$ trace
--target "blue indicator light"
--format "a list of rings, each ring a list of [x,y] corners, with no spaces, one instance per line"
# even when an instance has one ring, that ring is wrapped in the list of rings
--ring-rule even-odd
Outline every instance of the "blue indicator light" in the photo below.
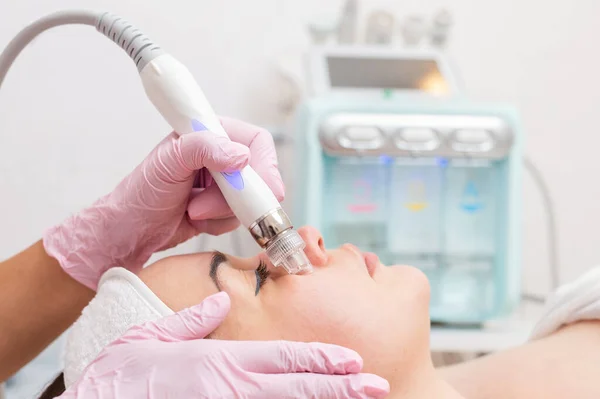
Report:
[[[448,166],[449,162],[449,160],[445,158],[439,157],[437,157],[436,160],[437,165],[440,167],[445,168]]]
[[[380,162],[385,165],[391,165],[393,162],[393,158],[389,156],[385,155],[381,155],[379,158]]]

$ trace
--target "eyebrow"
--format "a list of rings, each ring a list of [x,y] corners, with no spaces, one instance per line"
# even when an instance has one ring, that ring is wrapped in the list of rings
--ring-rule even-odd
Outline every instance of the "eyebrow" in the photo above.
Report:
[[[222,263],[227,262],[227,257],[222,253],[218,251],[213,251],[213,255],[210,264],[210,268],[209,275],[214,284],[219,291],[222,291],[219,281],[217,273],[219,267]]]

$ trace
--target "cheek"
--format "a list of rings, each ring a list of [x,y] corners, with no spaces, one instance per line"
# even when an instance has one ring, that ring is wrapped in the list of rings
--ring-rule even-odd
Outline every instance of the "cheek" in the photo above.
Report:
[[[234,292],[228,292],[231,300],[231,309],[224,321],[219,326],[211,335],[212,339],[246,341],[254,341],[275,340],[280,338],[275,334],[275,330],[262,305],[258,298]]]
[[[343,279],[343,284],[339,283],[339,276],[332,276],[322,275],[312,281],[291,281],[287,284],[278,284],[273,290],[265,307],[272,324],[279,333],[279,339],[285,339],[301,341],[318,341],[328,343],[351,345],[366,338],[371,334],[370,329],[381,325],[380,315],[376,312],[378,300],[376,286],[373,282],[357,276],[348,276]]]
[[[298,284],[287,288],[287,292],[277,296],[288,301],[270,305],[270,313],[275,316],[270,319],[270,324],[274,325],[279,333],[278,339],[308,342],[320,342],[338,345],[354,350],[363,357],[364,371],[392,377],[384,373],[397,368],[400,358],[406,358],[404,351],[407,344],[394,322],[398,317],[398,305],[392,302],[388,291],[382,286],[363,276],[346,275],[341,285],[339,275],[331,279],[320,278],[313,283],[304,285]]]
[[[275,292],[271,292],[270,300],[266,305],[270,323],[278,333],[277,339],[283,339],[308,342],[315,341],[345,346],[363,355],[365,372],[382,372],[400,367],[410,368],[428,360],[429,319],[428,315],[429,287],[426,277],[419,270],[409,267],[390,270],[382,274],[380,280],[374,281],[359,274],[347,273],[341,278],[339,273],[323,274],[313,281],[292,281],[288,284],[277,284]]]

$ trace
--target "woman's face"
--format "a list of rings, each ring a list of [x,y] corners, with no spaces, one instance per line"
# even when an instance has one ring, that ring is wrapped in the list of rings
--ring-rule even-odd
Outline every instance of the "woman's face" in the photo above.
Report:
[[[315,341],[340,345],[356,350],[364,358],[364,371],[376,373],[390,380],[399,373],[408,373],[422,364],[429,364],[429,319],[428,315],[429,285],[424,275],[415,268],[404,266],[385,267],[374,254],[362,253],[354,246],[347,244],[335,250],[326,250],[321,235],[316,229],[305,227],[298,230],[307,245],[305,251],[314,267],[314,273],[307,275],[289,275],[280,268],[274,268],[264,254],[251,258],[240,258],[212,253],[204,253],[166,258],[144,269],[139,276],[174,312],[199,303],[208,296],[222,290],[228,293],[232,301],[231,311],[222,325],[213,334],[211,338],[229,340],[286,340],[310,342]],[[261,271],[266,267],[268,276],[255,270],[260,266]]]

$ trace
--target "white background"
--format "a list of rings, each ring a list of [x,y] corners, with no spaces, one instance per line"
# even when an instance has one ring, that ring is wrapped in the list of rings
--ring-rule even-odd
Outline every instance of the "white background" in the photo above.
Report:
[[[8,76],[0,95],[0,258],[5,258],[40,238],[43,230],[107,192],[144,157],[168,131],[168,127],[146,99],[132,62],[118,47],[88,27],[60,27],[42,36],[22,54]],[[402,1],[363,1],[362,13],[379,6],[390,7],[399,19],[414,11],[430,16],[441,7],[448,7],[456,20],[448,52],[458,67],[468,93],[472,98],[515,103],[522,112],[526,134],[526,151],[546,175],[557,207],[560,245],[559,250],[563,282],[597,263],[600,255],[595,227],[600,219],[598,172],[598,110],[600,106],[600,58],[596,43],[600,33],[600,3],[596,0],[551,1],[539,0],[406,0]],[[191,69],[217,112],[269,126],[278,122],[273,111],[275,58],[286,52],[293,53],[306,45],[305,23],[313,16],[334,15],[342,1],[318,0],[196,0],[192,1],[138,0],[83,1],[79,0],[0,0],[0,48],[25,24],[41,16],[60,9],[83,8],[112,11],[130,20]],[[524,267],[525,287],[529,292],[544,293],[548,287],[546,232],[541,202],[530,178],[524,180]]]
[[[40,238],[44,230],[112,189],[170,129],[144,96],[134,65],[118,47],[88,27],[62,27],[43,35],[20,56],[0,92],[0,259],[6,258]],[[543,0],[363,0],[361,14],[381,6],[392,10],[399,19],[415,12],[430,16],[441,7],[448,7],[456,22],[448,51],[459,70],[467,92],[473,99],[515,103],[522,112],[526,135],[526,152],[546,175],[557,209],[562,280],[567,281],[598,262],[600,254],[595,225],[600,221],[600,185],[597,181],[598,113],[600,102],[600,60],[596,38],[600,37],[600,2],[596,0],[551,1]],[[305,24],[314,17],[334,16],[342,0],[24,0],[0,0],[0,48],[4,47],[19,29],[40,16],[62,9],[83,8],[112,11],[130,20],[191,69],[218,113],[269,126],[280,122],[276,112],[275,60],[283,54],[297,54],[307,43]],[[548,291],[548,251],[541,199],[528,176],[524,182],[524,288],[529,292],[542,294]],[[227,238],[208,242],[193,242],[182,250],[193,250],[203,246],[228,246]],[[25,387],[32,384],[27,373],[22,378]],[[41,382],[48,381],[50,375],[41,375]],[[49,362],[54,363],[52,352],[48,352]]]

